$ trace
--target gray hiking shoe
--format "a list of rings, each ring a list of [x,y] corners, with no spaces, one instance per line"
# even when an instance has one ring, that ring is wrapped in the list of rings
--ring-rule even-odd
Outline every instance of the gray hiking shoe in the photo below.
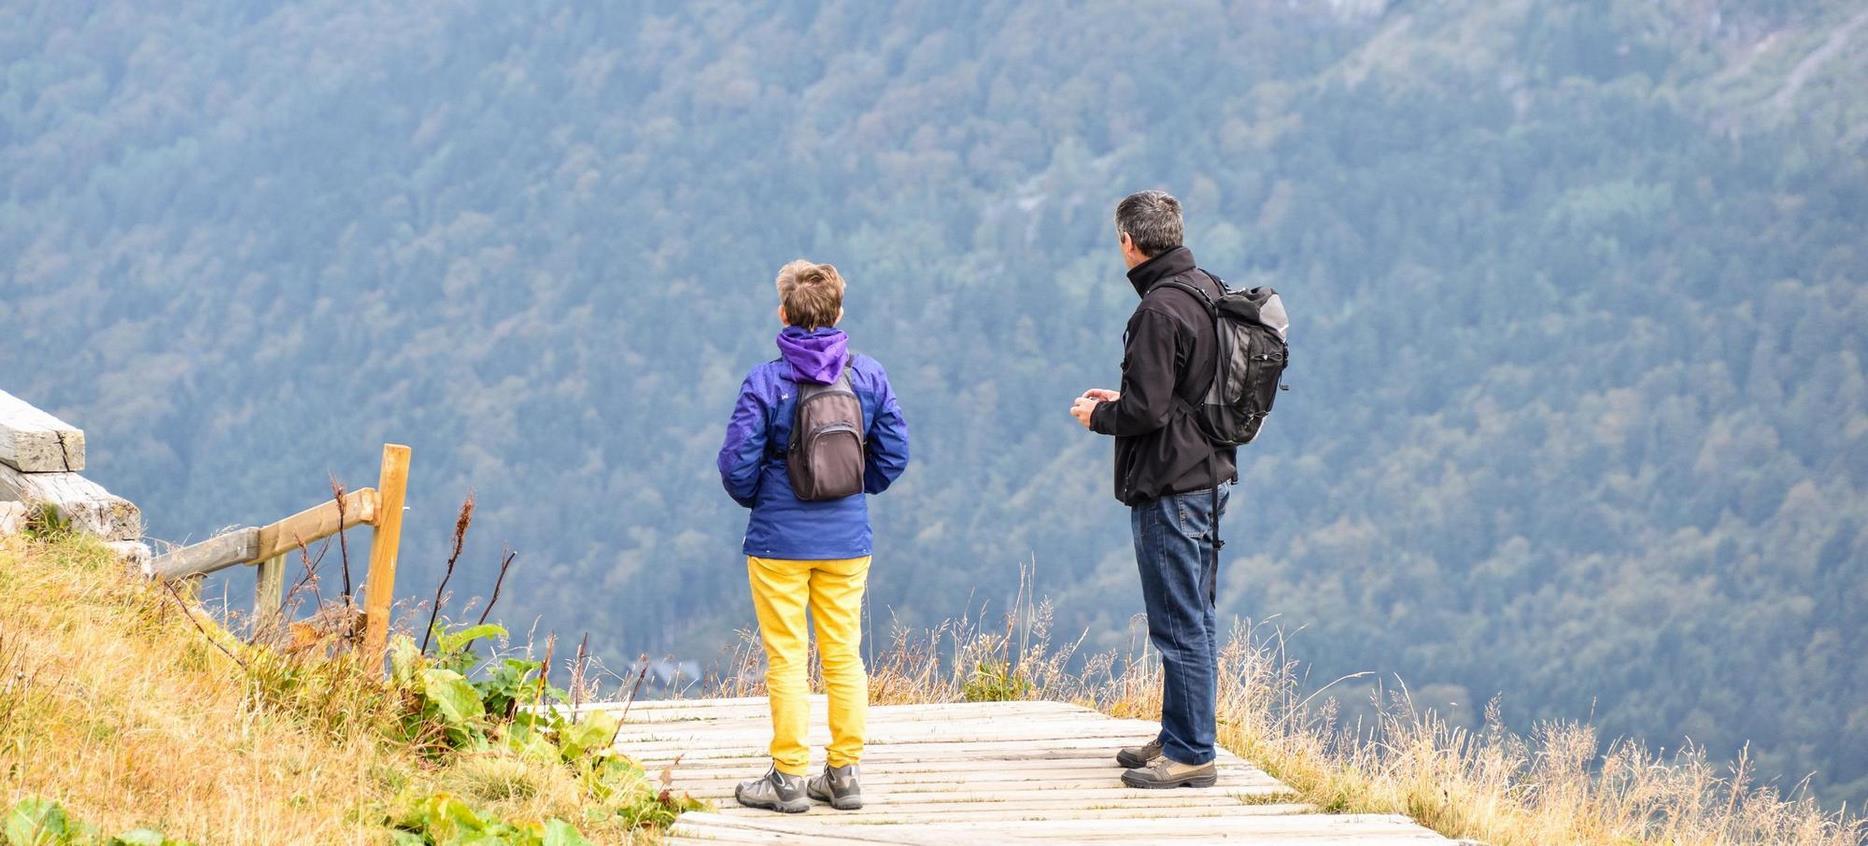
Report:
[[[735,791],[735,798],[742,806],[791,813],[801,813],[809,810],[812,805],[806,796],[805,781],[803,777],[779,772],[774,766],[765,776],[739,783]]]
[[[1127,787],[1147,789],[1168,789],[1180,787],[1211,787],[1217,782],[1217,768],[1213,762],[1199,765],[1181,764],[1161,755],[1142,767],[1129,769],[1123,775],[1121,780]]]
[[[835,810],[859,810],[863,804],[858,765],[850,764],[842,767],[826,767],[821,775],[812,777],[807,781],[806,790],[810,798],[829,803]]]
[[[1163,752],[1162,740],[1158,737],[1145,745],[1133,747],[1125,747],[1119,750],[1115,759],[1119,766],[1130,769],[1144,767],[1155,758],[1161,756]]]

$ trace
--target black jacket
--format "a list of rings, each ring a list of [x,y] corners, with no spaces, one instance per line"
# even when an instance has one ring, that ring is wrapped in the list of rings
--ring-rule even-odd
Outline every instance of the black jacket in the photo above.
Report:
[[[1218,298],[1221,289],[1209,276],[1197,270],[1192,252],[1179,246],[1130,269],[1128,278],[1142,299],[1127,324],[1119,401],[1099,403],[1090,417],[1091,430],[1115,436],[1115,496],[1125,504],[1134,505],[1161,496],[1204,489],[1236,478],[1235,447],[1214,447],[1201,432],[1194,412],[1211,383],[1218,349],[1211,314],[1194,294],[1162,283],[1175,277]]]

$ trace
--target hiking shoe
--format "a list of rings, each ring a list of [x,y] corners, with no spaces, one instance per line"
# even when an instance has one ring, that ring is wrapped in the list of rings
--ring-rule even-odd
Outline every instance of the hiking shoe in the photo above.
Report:
[[[861,809],[863,803],[857,764],[850,764],[840,767],[826,766],[822,774],[810,778],[806,784],[806,791],[810,798],[829,803],[834,809],[847,811]]]
[[[1147,789],[1168,789],[1180,787],[1211,787],[1217,782],[1217,769],[1213,762],[1197,765],[1182,764],[1160,755],[1146,766],[1127,770],[1122,776],[1122,783],[1128,787]]]
[[[1158,737],[1145,745],[1133,747],[1125,747],[1119,750],[1115,759],[1119,766],[1130,769],[1144,767],[1155,758],[1161,756],[1163,752],[1162,740]]]
[[[806,796],[805,781],[803,777],[779,772],[774,766],[765,776],[739,783],[735,791],[735,798],[741,806],[791,813],[801,813],[809,810],[812,805]]]

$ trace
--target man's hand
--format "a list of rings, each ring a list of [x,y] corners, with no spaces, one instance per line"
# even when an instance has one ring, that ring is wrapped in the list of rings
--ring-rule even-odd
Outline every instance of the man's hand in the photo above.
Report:
[[[1118,392],[1105,389],[1090,389],[1074,401],[1070,412],[1087,430],[1091,425],[1091,416],[1097,404],[1108,401],[1114,401],[1120,397]]]

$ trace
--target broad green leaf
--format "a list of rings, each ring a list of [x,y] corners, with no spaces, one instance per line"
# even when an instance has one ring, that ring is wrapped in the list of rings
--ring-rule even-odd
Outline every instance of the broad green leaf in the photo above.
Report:
[[[550,819],[545,823],[541,846],[591,846],[590,842],[584,838],[578,830],[569,823],[558,819]]]
[[[430,667],[421,673],[422,691],[427,700],[433,703],[444,719],[451,725],[458,728],[466,728],[484,716],[483,704],[479,693],[465,678],[455,671]]]
[[[617,718],[608,711],[591,711],[583,720],[560,731],[559,745],[562,755],[567,761],[578,759],[588,752],[605,748],[615,736],[618,726]]]
[[[555,763],[560,755],[560,750],[542,735],[536,732],[528,732],[521,734],[510,734],[506,737],[505,744],[510,751],[519,757],[543,763]]]
[[[463,802],[450,794],[438,792],[426,802],[426,833],[436,844],[450,844],[466,842],[470,836],[479,833],[486,827],[486,823]]]
[[[438,651],[443,654],[457,652],[472,641],[485,638],[503,638],[507,636],[507,630],[499,625],[487,623],[471,626],[452,633],[437,627]]]
[[[114,836],[109,842],[109,846],[170,846],[175,843],[160,832],[146,828],[139,828]]]
[[[69,817],[61,805],[52,801],[34,797],[29,797],[18,802],[7,814],[5,832],[8,846],[63,846],[68,843],[71,830]]]
[[[412,683],[415,674],[422,664],[422,656],[414,641],[406,635],[398,634],[392,637],[389,648],[392,680],[398,687],[406,687]]]
[[[397,830],[391,832],[393,846],[427,846],[427,840],[422,835],[407,831]]]

